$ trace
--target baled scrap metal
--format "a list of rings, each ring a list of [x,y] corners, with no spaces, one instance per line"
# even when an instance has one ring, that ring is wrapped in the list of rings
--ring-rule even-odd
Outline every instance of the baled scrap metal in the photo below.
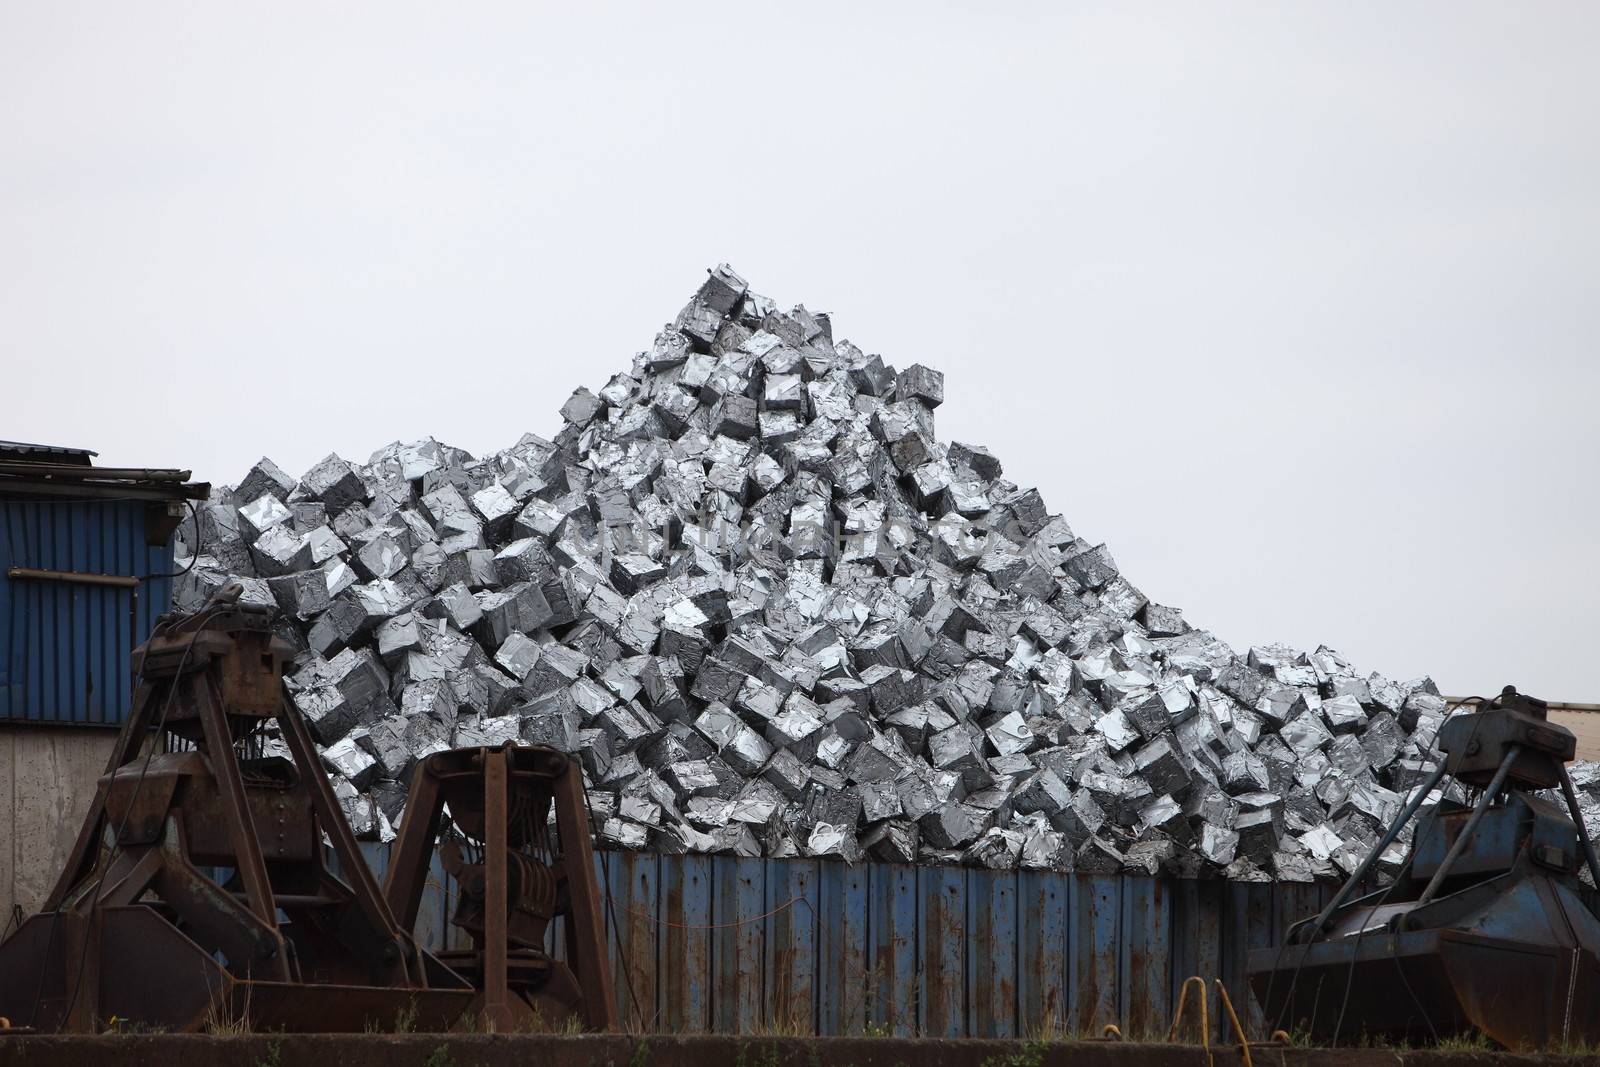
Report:
[[[297,488],[304,496],[322,502],[330,514],[336,514],[355,504],[361,503],[371,498],[362,479],[353,466],[335,454],[329,454],[316,464],[301,478]]]
[[[297,482],[263,458],[234,491],[215,493],[181,543],[205,556],[177,584],[177,603],[195,602],[235,576],[250,596],[278,603],[304,660],[291,687],[344,790],[389,797],[420,751],[456,741],[539,737],[578,751],[595,786],[637,799],[603,814],[602,838],[619,847],[952,861],[982,865],[1220,873],[1236,878],[1332,876],[1431,765],[1430,740],[1450,711],[1431,682],[1360,674],[1332,650],[1260,645],[1241,655],[1129,583],[1106,546],[1085,541],[1032,490],[1005,480],[999,460],[978,445],[939,443],[932,414],[947,396],[942,375],[921,365],[896,369],[834,334],[828,318],[800,308],[784,313],[722,264],[625,374],[568,398],[553,441],[530,435],[481,461],[432,440],[387,446],[361,466],[330,454]],[[351,802],[371,833],[381,832],[372,810]]]
[[[270,529],[290,522],[293,514],[280,497],[269,493],[264,493],[256,499],[237,508],[237,534],[245,540],[254,542]]]
[[[281,502],[287,501],[298,485],[297,480],[285,472],[268,458],[263,457],[243,477],[234,492],[235,498],[246,501],[258,500],[262,495],[270,494]]]

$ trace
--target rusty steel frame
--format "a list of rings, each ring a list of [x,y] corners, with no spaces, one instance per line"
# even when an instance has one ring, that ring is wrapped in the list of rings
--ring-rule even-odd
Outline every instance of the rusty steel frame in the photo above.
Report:
[[[516,1026],[517,1019],[510,979],[508,831],[512,793],[537,779],[547,791],[554,809],[561,856],[554,863],[567,888],[567,909],[561,914],[567,959],[582,995],[583,1022],[592,1030],[610,1030],[617,1024],[612,1000],[610,966],[579,763],[557,750],[535,746],[509,746],[440,752],[423,760],[414,773],[406,805],[406,816],[390,860],[384,895],[399,924],[414,929],[445,806],[443,775],[462,776],[456,766],[465,761],[481,779],[484,860],[485,922],[478,978],[484,1023],[501,1031]],[[515,765],[541,760],[552,769],[545,772]]]
[[[282,690],[281,667],[290,650],[271,636],[266,614],[221,602],[190,618],[169,618],[135,654],[140,675],[129,717],[114,745],[90,809],[46,904],[0,952],[0,1011],[75,1032],[93,1030],[102,1012],[130,1002],[151,1013],[145,1022],[181,1030],[201,1025],[196,1002],[254,1015],[270,1012],[273,1025],[309,1030],[362,1028],[384,1020],[371,1013],[419,1011],[428,1026],[449,1024],[471,998],[470,986],[418,949],[409,931],[397,924],[337,804],[305,724]],[[250,798],[263,784],[247,785],[236,746],[253,728],[276,719],[295,769],[282,787],[293,817],[317,843],[326,832],[346,883],[325,867],[320,843],[298,856],[275,852],[277,869],[268,865]],[[184,827],[187,819],[215,817],[224,825],[193,853]],[[243,892],[230,892],[195,865],[198,856],[234,869]],[[198,752],[160,753],[157,728],[200,742]],[[144,902],[148,892],[168,906],[183,926]],[[286,908],[298,931],[291,940],[277,917]],[[186,798],[195,798],[205,815],[184,812]],[[5,981],[7,972],[27,971],[27,980]],[[40,1000],[52,974],[52,1001]],[[179,967],[181,957],[194,959],[197,970]],[[317,977],[300,967],[306,952]],[[279,892],[273,871],[290,880]]]
[[[513,1022],[509,1005],[507,925],[507,860],[508,776],[507,757],[503,748],[483,752],[483,782],[485,823],[484,854],[486,894],[483,979],[485,1021],[499,1030],[510,1030]]]
[[[580,765],[569,758],[567,771],[554,782],[555,809],[569,894],[569,909],[565,918],[565,939],[578,981],[583,990],[594,1029],[612,1029],[616,1022],[609,994],[610,970],[599,891],[594,875],[595,866]]]

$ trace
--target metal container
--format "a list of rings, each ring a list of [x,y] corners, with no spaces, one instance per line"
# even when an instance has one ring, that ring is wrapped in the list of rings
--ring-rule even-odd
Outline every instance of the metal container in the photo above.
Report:
[[[1246,981],[1248,949],[1274,945],[1290,921],[1313,914],[1331,897],[1335,886],[1163,879],[1131,874],[1101,875],[726,856],[597,852],[619,1020],[643,1030],[732,1033],[773,1031],[841,1035],[876,1034],[1021,1038],[1048,1032],[1097,1034],[1106,1023],[1117,1023],[1125,1034],[1166,1034],[1185,976],[1222,977],[1252,1034],[1263,1023]],[[415,929],[420,945],[439,950],[455,935],[446,918],[457,889],[436,860]],[[367,841],[363,852],[380,875],[387,865],[387,846]],[[1211,1002],[1213,1034],[1221,1022],[1219,1004]],[[563,949],[557,930],[550,945],[558,956]]]

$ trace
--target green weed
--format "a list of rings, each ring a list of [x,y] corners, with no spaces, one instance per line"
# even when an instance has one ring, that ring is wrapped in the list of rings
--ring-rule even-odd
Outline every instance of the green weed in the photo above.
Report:
[[[254,1067],[281,1067],[282,1055],[282,1043],[280,1038],[271,1038],[266,1045],[265,1052],[255,1063]]]
[[[1008,1054],[992,1056],[983,1061],[982,1067],[1041,1067],[1047,1046],[1044,1042],[1029,1041],[1021,1044],[1017,1051]]]

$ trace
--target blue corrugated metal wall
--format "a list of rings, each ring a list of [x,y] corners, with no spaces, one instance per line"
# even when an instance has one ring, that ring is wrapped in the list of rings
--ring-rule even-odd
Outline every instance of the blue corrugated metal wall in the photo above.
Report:
[[[4,577],[8,568],[19,567],[140,577],[172,571],[172,548],[145,545],[145,501],[16,500],[0,497],[0,718],[118,725],[125,719],[131,695],[130,650],[147,636],[156,618],[168,608],[172,581],[160,578],[140,585],[136,621],[133,615],[133,590]]]
[[[1116,1023],[1128,1034],[1166,1034],[1181,981],[1189,975],[1222,979],[1255,1034],[1263,1021],[1245,980],[1248,949],[1276,945],[1288,923],[1316,911],[1332,895],[1332,887],[894,865],[612,852],[596,858],[597,875],[609,893],[608,928],[618,1016],[642,1030],[1003,1037],[1066,1033],[1097,1034],[1106,1023]],[[455,888],[435,860],[417,931],[429,948],[465,946],[448,920]],[[386,871],[387,847],[369,843],[365,853],[380,876]],[[1211,996],[1213,1034],[1221,1022],[1219,1003]]]

